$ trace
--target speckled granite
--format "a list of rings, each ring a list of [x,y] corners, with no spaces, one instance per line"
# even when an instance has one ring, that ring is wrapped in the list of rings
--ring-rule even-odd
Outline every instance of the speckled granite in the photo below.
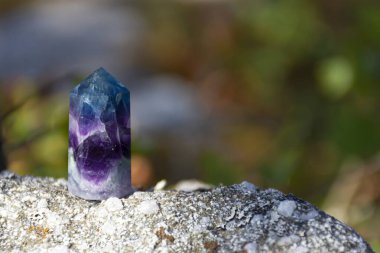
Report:
[[[310,252],[373,252],[366,242],[351,228],[305,202],[292,195],[286,195],[276,190],[270,189],[262,190],[246,182],[236,185],[192,192],[170,191],[136,192],[127,198],[121,199],[113,197],[103,201],[87,201],[71,195],[67,190],[66,181],[48,178],[18,177],[4,172],[0,178],[0,252],[7,252],[142,252]]]

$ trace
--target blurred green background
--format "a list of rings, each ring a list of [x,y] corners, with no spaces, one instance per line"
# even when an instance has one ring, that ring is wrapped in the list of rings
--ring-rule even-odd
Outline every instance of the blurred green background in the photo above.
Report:
[[[230,184],[248,180],[262,187],[272,187],[301,197],[352,226],[370,242],[375,251],[380,250],[380,1],[333,0],[311,1],[300,0],[288,1],[169,1],[165,2],[145,1],[16,1],[0,1],[0,122],[2,130],[3,166],[19,174],[60,177],[67,176],[68,91],[99,66],[104,66],[130,88],[132,99],[133,154],[132,165],[135,185],[148,187],[164,177],[172,184],[182,179],[195,178],[213,184]]]

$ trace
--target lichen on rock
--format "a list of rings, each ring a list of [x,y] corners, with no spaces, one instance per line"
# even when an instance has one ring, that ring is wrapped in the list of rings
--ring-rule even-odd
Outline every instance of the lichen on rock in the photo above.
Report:
[[[353,229],[321,211],[312,205],[291,195],[287,195],[273,189],[260,189],[246,182],[237,185],[218,187],[207,190],[189,192],[172,190],[168,191],[136,192],[127,198],[120,199],[114,198],[103,201],[87,201],[71,195],[67,190],[66,181],[61,179],[29,177],[19,177],[9,173],[1,173],[0,178],[0,252],[154,252],[329,252],[373,252],[368,244]]]

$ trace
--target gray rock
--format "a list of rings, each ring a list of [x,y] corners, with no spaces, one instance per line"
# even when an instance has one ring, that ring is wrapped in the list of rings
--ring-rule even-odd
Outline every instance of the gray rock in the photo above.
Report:
[[[241,184],[194,192],[172,191],[136,192],[128,198],[120,199],[113,198],[100,202],[83,200],[71,195],[67,190],[65,180],[57,180],[49,178],[20,177],[5,172],[0,177],[0,252],[248,252],[373,252],[368,244],[351,228],[316,208],[312,205],[291,195],[286,195],[274,189],[261,190],[246,182]]]

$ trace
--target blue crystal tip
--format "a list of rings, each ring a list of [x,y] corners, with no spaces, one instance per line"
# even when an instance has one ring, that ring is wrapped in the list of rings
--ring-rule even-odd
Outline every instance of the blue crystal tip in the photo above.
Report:
[[[81,85],[90,86],[90,87],[95,86],[107,86],[111,85],[112,86],[116,86],[119,88],[123,88],[124,92],[127,90],[129,93],[129,91],[124,85],[108,72],[105,68],[101,67],[97,69],[91,74],[83,81],[79,84]]]
[[[113,77],[112,76],[105,68],[102,67],[100,67],[94,71],[93,74],[95,74],[95,73],[100,76],[109,76]]]

